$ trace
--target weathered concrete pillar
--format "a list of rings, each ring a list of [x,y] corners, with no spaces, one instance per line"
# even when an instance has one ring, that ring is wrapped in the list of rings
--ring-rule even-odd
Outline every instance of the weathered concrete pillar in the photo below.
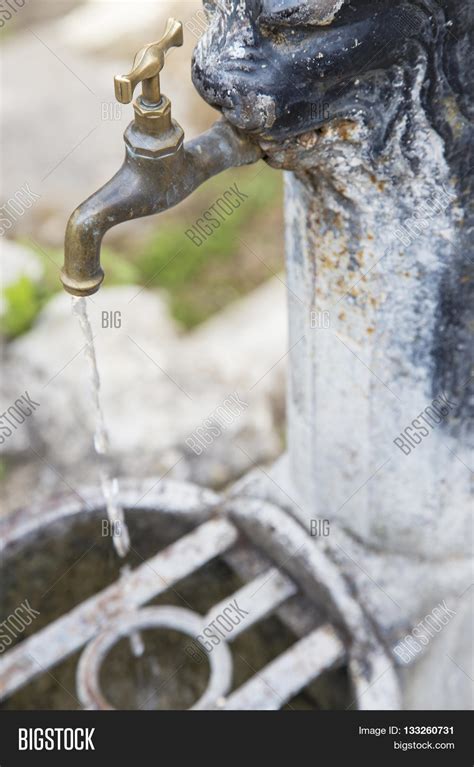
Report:
[[[435,164],[433,157],[441,158],[439,137],[427,127],[421,151],[426,172],[407,183],[410,173],[398,152],[385,154],[382,165],[364,164],[364,129],[354,124],[349,127],[331,126],[318,141],[325,173],[316,177],[286,175],[287,273],[289,295],[290,347],[288,410],[288,449],[285,489],[297,502],[295,513],[309,525],[312,518],[328,518],[332,524],[331,550],[359,591],[385,635],[394,643],[443,600],[457,615],[432,645],[433,665],[425,661],[416,675],[411,668],[405,692],[407,704],[419,707],[471,707],[472,613],[469,608],[472,542],[472,452],[465,428],[464,389],[469,386],[469,368],[456,356],[463,351],[468,361],[471,352],[458,327],[454,339],[446,324],[460,321],[465,307],[459,306],[460,315],[443,316],[444,292],[458,269],[457,228],[464,212],[444,161]],[[400,660],[415,658],[398,646]],[[400,175],[400,188],[393,180],[396,167]],[[413,218],[422,210],[426,218]],[[440,654],[440,641],[448,648]]]
[[[273,471],[284,501],[307,527],[316,519],[330,519],[330,536],[315,543],[326,547],[345,574],[399,664],[407,708],[469,708],[472,704],[472,504],[473,357],[472,216],[468,201],[472,186],[472,86],[465,63],[472,40],[474,6],[457,2],[361,2],[350,6],[325,0],[300,3],[246,1],[231,7],[217,4],[194,59],[194,80],[201,93],[239,127],[254,134],[271,164],[287,170],[285,203],[287,268],[290,332],[288,415],[288,453]]]
[[[469,501],[471,472],[469,446],[463,432],[463,390],[469,386],[468,345],[463,343],[462,328],[446,326],[460,324],[465,306],[450,316],[442,306],[459,266],[456,231],[464,215],[444,159],[440,140],[419,113],[421,142],[416,146],[422,171],[415,176],[400,152],[397,137],[377,164],[364,157],[367,138],[363,127],[356,124],[331,126],[315,139],[315,154],[319,154],[318,171],[313,175],[286,175],[287,266],[290,318],[289,447],[290,472],[304,508],[311,514],[316,508],[369,544],[396,553],[435,558],[460,555],[471,551]],[[460,291],[464,276],[458,275]]]

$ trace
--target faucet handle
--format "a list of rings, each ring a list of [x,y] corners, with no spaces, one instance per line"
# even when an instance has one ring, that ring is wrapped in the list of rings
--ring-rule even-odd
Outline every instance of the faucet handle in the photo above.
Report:
[[[156,106],[161,102],[160,79],[160,73],[164,66],[166,53],[173,47],[180,47],[183,43],[183,24],[173,18],[169,18],[164,34],[158,41],[149,44],[144,47],[136,54],[131,72],[126,75],[114,77],[115,95],[117,100],[124,104],[132,101],[134,89],[142,81],[142,100],[148,106]]]

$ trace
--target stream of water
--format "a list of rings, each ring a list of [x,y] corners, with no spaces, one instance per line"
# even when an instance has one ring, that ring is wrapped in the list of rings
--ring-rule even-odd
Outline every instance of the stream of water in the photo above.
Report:
[[[113,544],[117,553],[122,559],[126,557],[130,550],[130,537],[123,510],[119,502],[119,487],[117,478],[113,475],[109,436],[105,421],[101,400],[100,390],[101,386],[92,330],[87,311],[86,299],[81,297],[73,297],[73,313],[78,319],[86,343],[85,352],[88,359],[91,384],[91,393],[95,419],[95,429],[93,442],[95,452],[99,460],[99,475],[108,518],[112,532]],[[139,633],[135,633],[130,636],[130,643],[133,654],[137,657],[143,654],[144,650],[143,642]],[[120,571],[122,576],[126,576],[130,571],[129,564],[124,564]]]
[[[92,404],[94,409],[95,423],[95,430],[93,443],[95,452],[99,460],[99,471],[102,491],[106,505],[106,509],[112,532],[113,543],[119,556],[123,558],[128,554],[130,547],[130,539],[123,511],[118,501],[119,491],[117,479],[112,475],[108,431],[106,426],[101,402],[100,391],[101,386],[94,343],[94,339],[87,311],[86,299],[73,297],[73,312],[78,319],[86,342],[85,352],[88,359],[91,383]]]

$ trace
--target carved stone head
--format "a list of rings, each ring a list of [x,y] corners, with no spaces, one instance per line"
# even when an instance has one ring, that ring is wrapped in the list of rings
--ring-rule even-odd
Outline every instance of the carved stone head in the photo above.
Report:
[[[451,240],[432,231],[429,245],[420,237],[414,247],[435,254],[444,277],[423,283],[423,290],[437,296],[437,329],[431,350],[435,393],[446,390],[469,408],[471,364],[468,352],[472,330],[472,233],[474,223],[469,202],[474,186],[474,96],[473,60],[474,0],[203,0],[210,25],[194,51],[193,82],[204,99],[223,113],[227,120],[259,142],[270,165],[295,171],[309,192],[308,198],[316,210],[311,221],[322,221],[317,248],[322,252],[325,220],[330,237],[346,237],[350,246],[360,250],[370,215],[375,215],[378,235],[370,247],[381,249],[376,258],[384,257],[383,233],[391,221],[392,229],[419,210],[429,195],[445,184],[456,190],[456,206],[452,205],[446,217],[452,232]],[[346,232],[326,222],[342,210],[348,221]]]
[[[193,78],[195,86],[206,101],[220,110],[231,123],[265,143],[280,143],[339,118],[363,120],[373,131],[374,145],[381,145],[402,99],[410,99],[413,79],[423,77],[421,89],[425,108],[438,130],[452,137],[458,130],[455,124],[460,116],[472,116],[472,86],[469,82],[469,36],[473,29],[474,4],[462,0],[287,0],[203,0],[210,25],[196,48],[193,63]]]

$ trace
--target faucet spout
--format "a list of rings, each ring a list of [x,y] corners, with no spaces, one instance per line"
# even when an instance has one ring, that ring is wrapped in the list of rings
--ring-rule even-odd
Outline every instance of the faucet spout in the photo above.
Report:
[[[69,293],[76,296],[89,296],[98,290],[104,277],[100,262],[101,243],[106,231],[120,223],[161,212],[175,205],[185,198],[204,181],[228,168],[256,162],[262,155],[260,148],[241,135],[226,120],[216,122],[207,132],[185,144],[178,138],[174,146],[143,132],[134,121],[125,133],[126,155],[122,167],[106,184],[77,208],[70,217],[66,230],[64,266],[61,273],[62,284]]]

